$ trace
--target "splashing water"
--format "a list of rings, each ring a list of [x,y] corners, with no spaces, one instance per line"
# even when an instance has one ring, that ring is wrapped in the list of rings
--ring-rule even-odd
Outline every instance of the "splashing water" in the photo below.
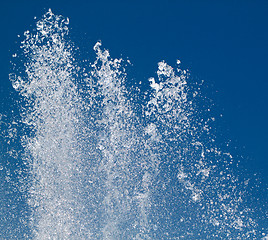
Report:
[[[37,23],[35,32],[25,32],[25,39],[22,43],[24,67],[25,74],[14,73],[9,75],[13,86],[21,95],[21,122],[24,129],[20,137],[24,152],[19,154],[27,166],[27,173],[23,180],[25,200],[29,209],[29,217],[24,220],[30,231],[24,235],[25,239],[188,239],[258,239],[262,235],[254,219],[252,210],[247,207],[243,200],[244,188],[239,185],[239,181],[231,172],[232,156],[218,149],[213,136],[210,132],[210,124],[215,118],[202,119],[198,113],[195,102],[199,93],[198,89],[193,91],[188,84],[189,75],[188,71],[180,69],[180,61],[176,70],[163,61],[158,64],[157,77],[149,79],[151,89],[145,100],[134,104],[131,91],[126,88],[127,75],[123,67],[125,63],[122,59],[112,59],[107,50],[103,50],[99,41],[94,47],[96,58],[95,62],[86,66],[80,66],[76,63],[74,46],[68,39],[68,19],[54,14],[49,10]]]

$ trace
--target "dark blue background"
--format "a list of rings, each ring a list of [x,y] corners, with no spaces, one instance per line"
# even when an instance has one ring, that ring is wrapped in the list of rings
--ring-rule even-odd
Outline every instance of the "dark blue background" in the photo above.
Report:
[[[0,107],[1,111],[7,111],[10,107],[10,95],[14,93],[7,75],[12,71],[10,62],[12,53],[17,51],[20,39],[16,35],[23,35],[24,31],[33,28],[35,23],[34,15],[38,20],[50,7],[55,14],[60,14],[70,19],[71,35],[72,40],[79,46],[81,52],[90,52],[97,40],[102,40],[103,46],[108,49],[113,57],[129,58],[133,64],[132,70],[137,81],[146,81],[150,77],[154,75],[157,69],[157,62],[164,60],[174,66],[177,58],[181,60],[184,68],[189,68],[193,76],[197,79],[205,79],[203,93],[215,102],[215,115],[222,113],[223,117],[218,127],[226,138],[231,139],[232,147],[241,158],[242,167],[253,173],[256,172],[266,187],[268,182],[268,153],[267,149],[268,141],[268,107],[268,76],[267,72],[268,56],[268,1],[254,0],[227,0],[209,1],[191,0],[141,1],[137,0],[127,1],[93,1],[87,0],[59,1],[2,1],[0,8],[1,35],[0,42]]]
[[[1,33],[0,44],[1,48],[0,59],[0,96],[2,107],[7,108],[9,103],[3,104],[5,97],[10,94],[11,86],[8,79],[8,75],[11,70],[10,60],[12,54],[19,45],[14,43],[19,40],[16,36],[33,27],[35,23],[34,16],[38,18],[49,8],[54,12],[70,18],[71,35],[83,51],[90,51],[97,40],[102,40],[104,47],[109,49],[112,56],[117,57],[129,58],[133,64],[133,69],[138,80],[145,81],[156,72],[157,62],[164,59],[171,65],[175,65],[177,57],[181,60],[185,68],[189,68],[193,75],[200,79],[204,79],[207,86],[207,94],[217,104],[219,112],[223,113],[223,118],[225,122],[224,128],[229,131],[230,137],[237,147],[244,147],[243,153],[246,167],[262,173],[263,177],[267,182],[268,156],[267,146],[268,142],[267,106],[268,102],[268,76],[267,72],[268,54],[268,1],[229,0],[219,1],[180,0],[154,1],[83,1],[79,0],[71,1],[55,1],[2,1],[0,8]]]

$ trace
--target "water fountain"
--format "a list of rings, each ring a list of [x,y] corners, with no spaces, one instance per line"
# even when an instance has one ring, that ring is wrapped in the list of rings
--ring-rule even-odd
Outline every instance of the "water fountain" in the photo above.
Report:
[[[149,79],[151,89],[146,90],[147,95],[139,97],[145,101],[134,102],[131,91],[124,85],[128,80],[123,59],[113,59],[107,50],[103,49],[100,41],[95,44],[96,61],[86,66],[79,66],[74,56],[75,47],[68,37],[69,19],[53,14],[50,9],[37,23],[34,32],[25,31],[25,38],[22,42],[24,73],[15,70],[10,76],[14,89],[18,91],[22,100],[20,108],[21,122],[24,130],[20,137],[23,148],[22,160],[27,166],[27,172],[22,181],[25,185],[24,193],[29,213],[24,222],[29,228],[28,234],[23,235],[25,239],[192,239],[258,239],[260,233],[254,220],[252,211],[243,203],[244,188],[231,171],[233,160],[231,155],[221,150],[216,146],[214,136],[210,132],[210,123],[216,120],[212,117],[204,118],[199,112],[195,103],[199,94],[198,88],[192,89],[189,84],[189,72],[180,68],[179,60],[175,69],[163,61],[158,64],[157,76]],[[137,90],[141,95],[145,92]]]

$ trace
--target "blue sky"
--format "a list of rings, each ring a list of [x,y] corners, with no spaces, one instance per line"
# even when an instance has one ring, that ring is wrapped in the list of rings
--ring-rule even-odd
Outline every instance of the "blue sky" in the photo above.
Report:
[[[245,164],[249,168],[262,173],[264,180],[267,184],[268,156],[267,147],[268,139],[267,111],[268,95],[267,67],[268,53],[268,34],[267,30],[268,16],[268,1],[207,1],[179,1],[174,0],[164,1],[76,1],[7,1],[1,4],[1,20],[2,24],[0,61],[1,65],[1,83],[0,88],[1,104],[10,93],[11,87],[8,78],[11,66],[9,62],[11,58],[11,54],[17,50],[19,40],[16,35],[22,35],[24,31],[34,26],[34,17],[40,17],[49,7],[57,14],[61,14],[70,18],[71,34],[81,50],[90,52],[96,41],[101,40],[105,48],[109,49],[112,56],[117,57],[129,58],[133,64],[133,69],[138,80],[145,81],[156,72],[157,62],[164,60],[171,64],[176,64],[176,59],[181,59],[184,68],[188,68],[195,77],[205,80],[207,96],[211,98],[217,106],[217,110],[223,114],[223,129],[230,134],[230,138],[236,147],[242,148]],[[4,107],[9,107],[7,102]]]
[[[264,186],[267,186],[268,156],[267,146],[268,142],[268,126],[267,122],[268,114],[268,76],[267,72],[268,54],[268,2],[259,0],[255,1],[242,0],[230,1],[169,0],[165,1],[80,1],[61,1],[7,1],[1,4],[0,17],[1,21],[0,56],[0,110],[6,111],[10,108],[8,98],[14,93],[8,78],[11,68],[11,55],[18,50],[19,40],[17,35],[22,35],[24,31],[32,28],[35,23],[34,17],[40,18],[50,7],[55,14],[60,14],[70,19],[71,37],[83,54],[89,52],[93,57],[92,50],[95,43],[100,39],[113,57],[122,57],[131,61],[133,65],[131,69],[137,82],[141,81],[146,82],[148,78],[155,74],[158,62],[164,60],[171,65],[175,65],[177,59],[181,59],[183,68],[189,68],[193,78],[204,80],[203,94],[213,100],[215,116],[224,115],[218,123],[218,133],[223,135],[223,139],[229,139],[233,150],[241,159],[242,167],[251,173],[257,173]]]

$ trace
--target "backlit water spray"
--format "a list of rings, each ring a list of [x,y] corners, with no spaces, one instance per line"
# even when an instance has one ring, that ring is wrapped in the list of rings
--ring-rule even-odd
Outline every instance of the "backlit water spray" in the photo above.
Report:
[[[26,204],[29,211],[23,222],[30,229],[19,239],[192,239],[258,239],[261,235],[250,210],[243,202],[244,189],[229,169],[233,162],[232,156],[218,149],[213,136],[210,132],[210,124],[216,119],[212,117],[206,119],[199,115],[194,102],[198,100],[199,91],[198,87],[194,90],[188,86],[189,75],[188,71],[180,69],[180,61],[174,69],[163,61],[158,64],[157,76],[149,78],[150,88],[145,95],[141,89],[132,90],[125,87],[128,79],[125,69],[126,64],[124,60],[111,58],[108,51],[102,48],[101,42],[97,42],[94,47],[97,59],[90,62],[84,61],[81,67],[75,57],[75,48],[68,38],[68,19],[54,14],[49,10],[37,23],[34,32],[26,31],[21,46],[23,53],[23,72],[17,69],[9,76],[14,88],[21,95],[20,108],[21,123],[24,127],[20,139],[23,150],[20,154],[27,173],[21,180],[25,186],[23,192]],[[135,93],[140,94],[140,100],[135,100]]]

